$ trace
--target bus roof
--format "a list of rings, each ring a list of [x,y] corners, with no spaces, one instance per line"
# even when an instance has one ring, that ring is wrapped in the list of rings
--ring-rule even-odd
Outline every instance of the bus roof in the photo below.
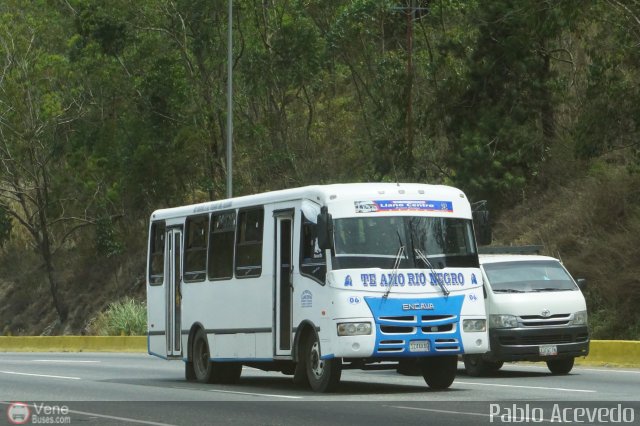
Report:
[[[385,199],[430,199],[455,201],[463,199],[468,206],[467,198],[461,190],[449,186],[412,183],[348,183],[345,184],[316,185],[273,191],[263,193],[170,208],[155,210],[152,215],[152,220],[166,219],[226,209],[247,207],[272,203],[305,199],[313,201],[321,205],[327,205],[336,202],[355,200]]]
[[[543,261],[556,261],[560,262],[560,260],[556,258],[548,256],[539,255],[519,254],[479,254],[480,265],[481,264],[513,262]]]

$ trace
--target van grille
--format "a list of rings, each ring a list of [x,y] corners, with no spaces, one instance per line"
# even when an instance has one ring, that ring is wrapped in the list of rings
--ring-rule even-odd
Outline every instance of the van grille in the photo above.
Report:
[[[568,325],[571,320],[571,314],[555,314],[548,317],[544,317],[539,315],[524,315],[520,317],[523,326],[526,327],[554,326],[561,326]]]
[[[588,334],[579,334],[574,337],[572,334],[553,334],[551,335],[541,335],[519,336],[500,336],[499,340],[501,345],[506,346],[538,345],[551,344],[560,344],[584,342],[588,340]]]

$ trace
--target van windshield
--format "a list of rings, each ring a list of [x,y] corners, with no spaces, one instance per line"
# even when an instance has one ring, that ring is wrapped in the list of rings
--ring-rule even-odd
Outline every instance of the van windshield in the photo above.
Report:
[[[332,259],[333,269],[361,268],[373,268],[392,269],[401,246],[405,247],[398,266],[400,269],[429,268],[417,253],[425,256],[434,269],[441,269],[447,267],[479,267],[478,258],[471,220],[456,218],[405,216],[386,216],[384,217],[365,217],[334,219],[334,231],[335,253]]]
[[[578,290],[572,279],[558,261],[515,261],[513,262],[504,262],[483,264],[483,268],[487,276],[491,287],[494,292],[528,292],[561,291]]]

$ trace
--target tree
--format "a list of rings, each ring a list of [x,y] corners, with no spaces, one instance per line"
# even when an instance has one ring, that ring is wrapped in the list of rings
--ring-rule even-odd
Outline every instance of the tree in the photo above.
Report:
[[[466,84],[454,94],[455,102],[451,110],[448,131],[451,142],[449,162],[455,173],[455,182],[471,193],[494,202],[495,207],[513,202],[513,197],[520,193],[527,183],[534,180],[550,146],[557,136],[555,94],[562,86],[553,63],[570,61],[570,52],[559,44],[559,37],[571,28],[574,9],[580,8],[571,2],[498,0],[490,3],[479,3],[473,13],[477,34],[466,60],[468,71]]]
[[[616,0],[608,0],[590,7],[590,20],[593,30],[584,35],[589,64],[585,73],[584,93],[580,99],[578,120],[574,130],[576,145],[576,152],[580,158],[592,158],[617,152],[621,152],[629,167],[636,170],[640,167],[640,75],[640,55],[637,49],[640,38],[640,4],[636,2],[624,2]]]
[[[56,252],[75,230],[93,222],[86,214],[90,209],[90,205],[77,206],[78,198],[69,185],[65,167],[65,155],[69,136],[73,129],[73,123],[82,116],[84,109],[82,92],[74,83],[73,74],[64,55],[64,23],[57,11],[35,4],[10,1],[0,17],[1,86],[0,95],[0,209],[6,212],[16,224],[26,230],[33,246],[42,260],[53,304],[61,323],[67,319],[68,310],[60,296],[55,258]],[[76,215],[79,210],[83,215]]]

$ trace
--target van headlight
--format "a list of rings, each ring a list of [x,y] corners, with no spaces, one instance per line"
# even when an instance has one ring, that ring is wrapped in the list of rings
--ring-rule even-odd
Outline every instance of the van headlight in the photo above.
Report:
[[[515,328],[518,324],[516,316],[510,315],[490,315],[490,327],[497,328]]]
[[[463,332],[482,332],[486,331],[486,319],[463,319]]]
[[[587,325],[588,315],[587,317],[587,312],[585,309],[584,311],[580,311],[575,313],[573,318],[572,325]]]
[[[337,323],[337,330],[338,336],[345,336],[366,335],[370,335],[372,330],[371,323],[367,322],[350,322],[346,323]]]

